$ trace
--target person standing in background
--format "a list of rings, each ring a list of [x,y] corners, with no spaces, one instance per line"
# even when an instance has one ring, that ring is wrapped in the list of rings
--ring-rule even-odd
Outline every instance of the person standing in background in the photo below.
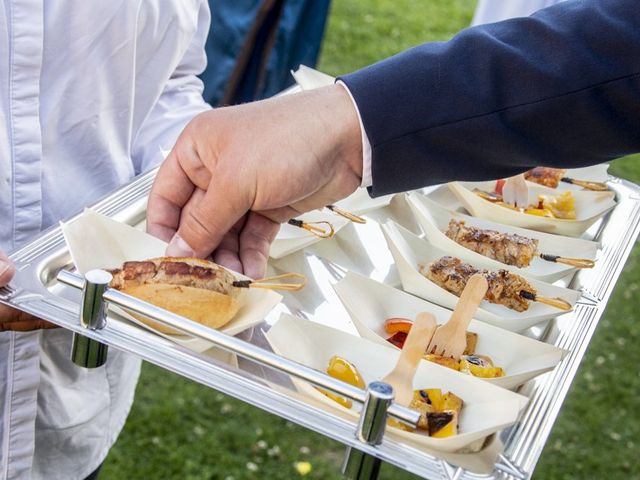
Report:
[[[45,2],[35,0],[0,0],[0,287],[8,283],[15,269],[4,253],[19,248],[43,230],[129,181],[136,175],[159,164],[189,119],[209,108],[202,98],[202,84],[197,76],[205,67],[204,43],[208,33],[210,16],[206,0],[166,0],[91,2],[80,0]],[[0,304],[0,479],[71,480],[93,479],[124,424],[133,400],[141,360],[112,348],[106,364],[96,369],[83,369],[70,362],[72,333],[41,321]]]

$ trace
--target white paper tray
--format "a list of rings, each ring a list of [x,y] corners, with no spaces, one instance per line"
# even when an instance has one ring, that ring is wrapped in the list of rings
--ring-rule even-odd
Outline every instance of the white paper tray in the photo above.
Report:
[[[453,182],[449,184],[450,188],[469,212],[477,217],[518,227],[544,232],[577,237],[581,235],[610,210],[615,206],[614,192],[573,191],[576,213],[576,220],[569,220],[543,217],[524,213],[504,207],[481,198],[473,191],[474,187],[486,192],[493,192],[495,181],[486,182]],[[558,194],[559,192],[540,185],[529,183],[529,199],[536,199],[538,195]]]
[[[397,349],[384,339],[389,336],[384,332],[384,323],[386,319],[394,317],[413,319],[421,312],[431,312],[439,325],[449,320],[451,311],[386,285],[354,273],[348,273],[345,277],[333,286],[349,313],[360,336],[390,348]],[[552,345],[496,327],[482,321],[472,320],[467,330],[478,334],[476,354],[489,356],[496,366],[502,367],[506,373],[504,377],[482,379],[486,382],[509,389],[515,388],[556,366],[567,352]]]
[[[414,389],[439,388],[446,392],[453,392],[463,400],[464,404],[460,417],[458,434],[445,438],[434,438],[417,432],[408,432],[395,428],[388,428],[386,435],[437,452],[456,452],[515,422],[520,411],[527,404],[527,398],[478,379],[460,374],[454,371],[431,362],[421,361],[414,376]],[[400,351],[364,338],[360,338],[313,322],[284,314],[266,334],[269,343],[275,352],[323,372],[332,356],[337,355],[353,363],[361,374],[365,383],[381,379],[394,367]],[[328,408],[356,419],[360,410],[355,404],[349,410],[325,396],[310,384],[294,379],[296,390],[324,405]]]

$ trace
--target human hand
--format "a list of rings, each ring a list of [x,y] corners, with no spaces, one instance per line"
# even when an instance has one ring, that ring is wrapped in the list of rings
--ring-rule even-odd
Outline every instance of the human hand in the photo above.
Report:
[[[4,305],[0,304],[0,332],[5,331],[29,331],[56,327],[56,325],[50,323],[32,316],[23,312]],[[2,251],[0,251],[0,287],[7,285],[15,273],[15,268],[12,263]]]
[[[362,146],[358,116],[346,91],[342,86],[334,85],[325,88],[238,106],[211,110],[195,117],[185,129],[159,171],[150,194],[147,215],[147,228],[150,233],[170,242],[167,255],[205,257],[213,253],[213,261],[256,278],[264,275],[269,246],[277,234],[279,224],[304,212],[323,207],[347,196],[359,186],[362,174]]]

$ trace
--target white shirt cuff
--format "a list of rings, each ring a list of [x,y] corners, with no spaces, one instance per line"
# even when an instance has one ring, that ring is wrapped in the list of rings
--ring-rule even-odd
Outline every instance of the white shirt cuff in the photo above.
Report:
[[[371,145],[365,131],[360,113],[357,105],[350,91],[344,82],[338,80],[336,83],[342,86],[348,94],[352,102],[357,114],[360,127],[362,143],[363,160],[362,177],[360,186],[364,188],[372,186],[372,158]]]

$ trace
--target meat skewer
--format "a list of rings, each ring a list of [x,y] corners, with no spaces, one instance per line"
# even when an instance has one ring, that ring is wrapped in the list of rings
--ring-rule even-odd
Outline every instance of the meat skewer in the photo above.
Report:
[[[445,235],[462,246],[482,255],[506,264],[523,268],[528,267],[535,255],[546,261],[569,265],[578,268],[593,268],[595,264],[594,260],[562,257],[557,255],[546,254],[538,252],[538,240],[516,234],[502,233],[492,230],[479,228],[465,225],[465,222],[451,219]]]
[[[529,301],[537,301],[565,311],[571,310],[572,306],[563,299],[545,297],[538,295],[536,289],[522,277],[505,270],[490,271],[477,268],[458,259],[450,256],[444,256],[427,266],[420,266],[420,273],[444,289],[458,296],[462,293],[467,282],[471,276],[478,273],[484,275],[489,285],[485,298],[489,302],[502,305],[519,312],[526,311],[529,307]]]
[[[574,179],[564,176],[566,169],[560,169],[548,167],[536,167],[524,173],[525,179],[532,182],[551,188],[557,188],[560,181],[563,182],[577,185],[589,190],[600,191],[604,191],[608,190],[608,186],[604,183],[600,182],[587,181]]]
[[[119,268],[109,270],[112,276],[109,286],[124,293],[212,328],[221,328],[228,324],[242,308],[239,289],[257,287],[295,291],[303,288],[306,280],[303,275],[292,273],[261,280],[236,280],[233,273],[212,262],[198,258],[178,257],[159,257],[141,261],[127,261]],[[139,321],[162,333],[180,335],[180,331],[136,313],[129,312]],[[263,283],[285,278],[297,278],[301,283]]]
[[[237,295],[236,288],[260,288],[276,290],[299,291],[306,285],[306,276],[294,272],[258,279],[236,280],[231,272],[215,263],[200,259],[173,257],[160,257],[142,261],[126,261],[121,268],[109,270],[113,277],[111,286],[119,290],[130,284],[165,284],[201,288],[232,296]],[[275,283],[271,282],[286,279],[295,279],[299,282]]]

